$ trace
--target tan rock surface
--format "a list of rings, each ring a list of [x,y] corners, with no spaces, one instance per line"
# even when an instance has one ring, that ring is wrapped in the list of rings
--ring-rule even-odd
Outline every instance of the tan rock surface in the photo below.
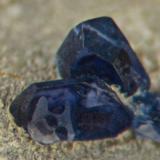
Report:
[[[57,49],[68,32],[74,25],[86,19],[101,16],[109,16],[113,17],[124,33],[137,53],[149,74],[152,80],[152,90],[160,90],[160,23],[159,19],[160,11],[160,0],[136,0],[132,1],[128,0],[76,0],[4,0],[0,0],[0,110],[1,114],[0,119],[0,159],[9,160],[48,160],[52,159],[59,160],[114,160],[160,160],[160,145],[149,141],[135,140],[129,132],[128,132],[114,140],[103,140],[91,142],[60,143],[49,146],[42,146],[32,141],[24,131],[23,129],[17,127],[14,123],[12,117],[9,112],[9,107],[11,102],[22,89],[31,83],[37,81],[55,79],[53,64],[53,60]]]

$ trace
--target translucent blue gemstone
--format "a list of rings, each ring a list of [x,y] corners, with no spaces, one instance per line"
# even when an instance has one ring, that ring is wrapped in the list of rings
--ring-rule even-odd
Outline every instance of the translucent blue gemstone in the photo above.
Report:
[[[73,28],[67,36],[63,43],[60,47],[57,53],[57,65],[60,75],[64,78],[96,77],[98,77],[102,79],[109,84],[116,84],[121,87],[121,91],[131,95],[136,92],[137,89],[146,90],[150,87],[150,82],[149,78],[144,69],[142,65],[126,39],[118,27],[112,19],[107,17],[101,17],[85,21]]]
[[[68,141],[81,140],[92,140],[117,136],[120,133],[131,126],[132,122],[133,116],[132,112],[120,101],[115,93],[107,86],[104,83],[96,81],[89,81],[65,80],[61,80],[57,81],[52,81],[46,82],[36,83],[30,86],[25,90],[15,99],[10,108],[10,110],[15,119],[16,123],[26,129],[32,138],[40,143],[45,144],[51,144],[55,142],[64,140]]]

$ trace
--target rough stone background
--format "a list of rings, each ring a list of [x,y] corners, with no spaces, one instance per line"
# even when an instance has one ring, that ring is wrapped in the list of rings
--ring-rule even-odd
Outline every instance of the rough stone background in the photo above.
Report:
[[[121,160],[160,160],[160,144],[150,141],[136,140],[132,134],[128,132],[114,140],[103,140],[88,142],[60,143],[49,146],[42,146],[32,141],[24,131],[23,129],[17,127],[14,123],[12,117],[9,112],[9,107],[15,96],[19,93],[28,85],[34,81],[38,81],[55,79],[54,69],[53,65],[54,55],[57,49],[68,32],[75,24],[87,19],[100,16],[109,16],[113,17],[124,33],[137,53],[150,76],[152,81],[152,90],[156,91],[160,90],[160,25],[159,17],[160,13],[160,0],[120,0],[122,1],[114,0],[0,0],[0,114],[0,160],[75,160]]]

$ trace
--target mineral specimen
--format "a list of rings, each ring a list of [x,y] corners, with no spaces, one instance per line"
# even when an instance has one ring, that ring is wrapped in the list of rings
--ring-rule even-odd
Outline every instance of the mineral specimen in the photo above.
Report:
[[[57,53],[57,65],[60,74],[64,80],[59,80],[43,82],[33,84],[26,89],[15,99],[10,108],[10,111],[14,118],[17,125],[22,126],[30,135],[35,141],[44,144],[51,144],[58,141],[93,140],[98,139],[115,137],[120,133],[126,129],[132,128],[136,136],[151,139],[160,142],[160,95],[153,93],[149,91],[150,84],[150,80],[142,65],[126,39],[112,19],[107,17],[101,17],[95,19],[89,20],[81,23],[71,30],[67,37],[64,41]],[[117,97],[122,93],[127,93],[129,101],[127,102],[127,106]],[[113,84],[121,88],[117,93],[111,89]]]

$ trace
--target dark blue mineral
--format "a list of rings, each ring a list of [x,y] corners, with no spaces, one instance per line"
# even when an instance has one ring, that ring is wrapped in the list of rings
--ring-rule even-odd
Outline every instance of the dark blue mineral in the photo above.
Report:
[[[149,78],[139,60],[126,39],[118,27],[112,19],[108,17],[101,17],[85,21],[73,28],[67,36],[63,43],[60,47],[57,53],[57,66],[60,74],[62,78],[70,78],[93,77],[98,77],[103,80],[109,84],[116,84],[121,87],[121,91],[131,95],[139,88],[141,90],[146,90],[150,87],[150,82]]]
[[[10,110],[15,119],[16,123],[26,129],[32,138],[40,143],[45,144],[51,144],[57,141],[64,140],[70,141],[77,140],[92,140],[110,137],[114,137],[123,131],[131,126],[132,122],[133,115],[131,111],[120,101],[115,93],[107,86],[102,82],[87,81],[83,82],[74,80],[60,80],[58,81],[52,81],[46,82],[36,83],[30,86],[25,90],[15,99],[10,108]]]

